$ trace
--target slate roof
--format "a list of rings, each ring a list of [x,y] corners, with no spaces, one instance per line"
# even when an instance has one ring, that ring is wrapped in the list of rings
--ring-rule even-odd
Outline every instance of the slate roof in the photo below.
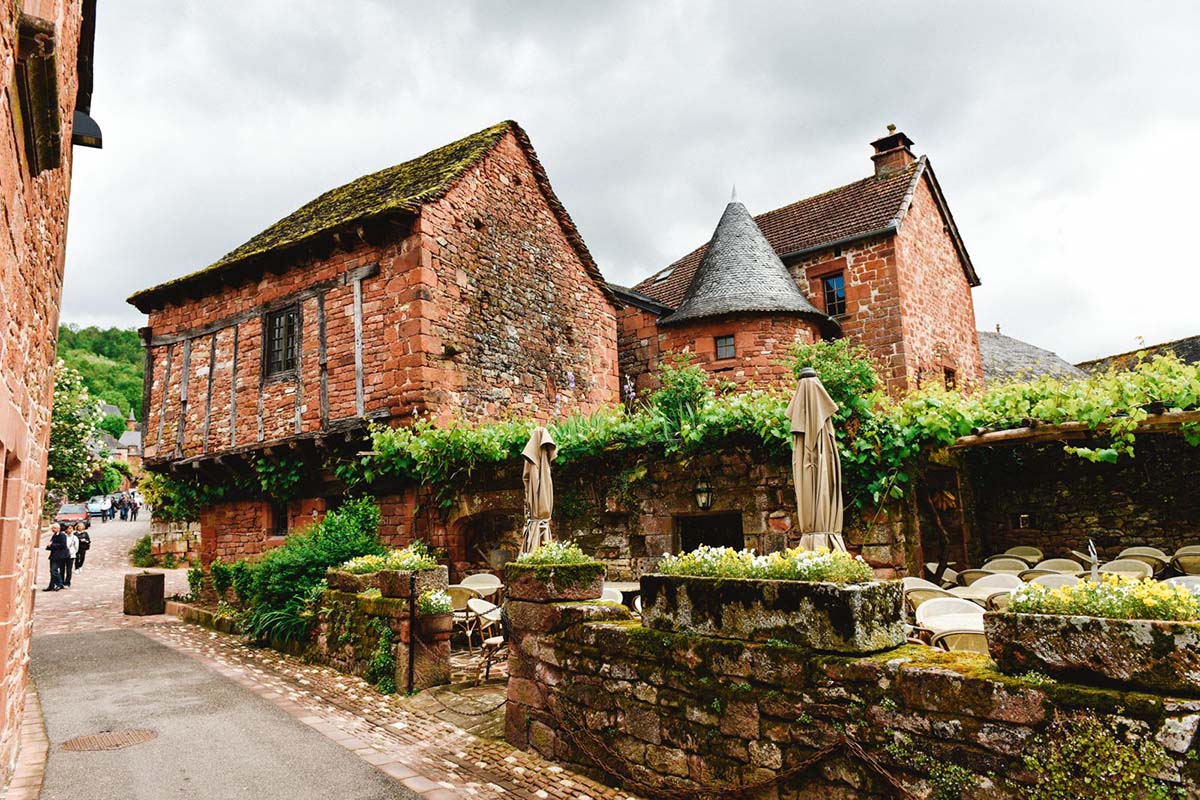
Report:
[[[103,416],[118,416],[122,417],[124,416],[117,405],[105,402],[101,402],[101,412]]]
[[[1045,376],[1064,378],[1082,378],[1087,373],[1052,352],[997,332],[979,331],[978,335],[985,381],[998,381]]]
[[[727,205],[682,300],[674,312],[659,320],[660,326],[698,319],[745,312],[767,312],[796,314],[814,319],[826,326],[834,323],[808,301],[743,204],[734,200]]]
[[[142,445],[142,435],[140,431],[135,430],[123,432],[118,441],[119,446],[123,448],[132,446],[140,449]]]
[[[979,285],[979,280],[957,233],[932,169],[924,155],[911,165],[879,176],[874,175],[855,182],[756,216],[754,220],[776,253],[785,257],[897,230],[906,213],[919,180],[927,176],[957,244],[970,285]],[[672,308],[680,305],[705,252],[705,244],[632,288]]]
[[[1151,356],[1163,352],[1172,352],[1185,363],[1194,364],[1200,363],[1200,335],[1197,335],[1146,347],[1136,350],[1082,362],[1076,365],[1081,369],[1090,373],[1106,371],[1110,367],[1127,368],[1137,363],[1141,355]]]
[[[525,152],[539,186],[588,272],[607,294],[608,287],[569,215],[554,193],[527,135],[517,122],[508,120],[436,149],[416,158],[362,177],[326,192],[264,230],[214,263],[200,270],[131,295],[127,301],[146,313],[158,305],[162,297],[172,295],[189,285],[195,286],[220,273],[235,270],[261,256],[308,242],[367,219],[396,212],[416,212],[423,204],[442,197],[456,181],[495,147],[507,133],[512,132]]]

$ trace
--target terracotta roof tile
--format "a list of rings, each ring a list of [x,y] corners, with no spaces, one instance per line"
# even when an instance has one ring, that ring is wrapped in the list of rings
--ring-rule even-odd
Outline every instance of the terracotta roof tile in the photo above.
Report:
[[[922,156],[913,164],[880,177],[873,176],[756,216],[755,221],[773,248],[780,256],[878,231],[896,222],[907,209],[911,190],[927,163]],[[634,289],[672,308],[677,307],[686,293],[706,250],[707,244],[688,254],[665,269],[636,285]]]

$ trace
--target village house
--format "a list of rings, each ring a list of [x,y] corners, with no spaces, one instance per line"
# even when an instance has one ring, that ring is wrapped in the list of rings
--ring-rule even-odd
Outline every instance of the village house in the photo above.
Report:
[[[630,289],[613,287],[626,307],[619,313],[621,368],[640,392],[654,385],[655,367],[685,346],[704,367],[726,381],[764,383],[788,377],[779,362],[793,343],[843,335],[867,348],[892,391],[932,381],[950,386],[980,386],[983,376],[971,289],[981,284],[927,156],[914,156],[911,138],[889,126],[889,134],[873,142],[874,175],[855,182],[756,216],[752,219],[807,301],[802,315],[791,290],[725,260],[719,293],[736,289],[751,294],[716,302],[708,285],[713,273],[705,244]],[[766,295],[788,298],[785,311],[763,303]],[[811,324],[799,325],[793,320],[803,317]]]
[[[54,379],[55,345],[62,289],[73,145],[100,147],[100,129],[89,115],[92,95],[92,64],[95,0],[28,0],[18,4],[5,3],[0,18],[0,211],[7,233],[0,241],[0,467],[0,795],[13,771],[27,696],[34,589],[43,555],[41,533]]]
[[[134,294],[129,301],[150,317],[142,333],[146,351],[142,454],[145,467],[216,477],[245,469],[252,458],[297,454],[306,461],[306,493],[286,507],[253,498],[207,508],[201,520],[204,559],[260,552],[294,525],[327,507],[321,468],[328,453],[361,450],[369,422],[403,423],[415,419],[482,421],[511,413],[547,421],[560,406],[588,412],[618,400],[615,306],[611,292],[551,185],[523,129],[506,121],[421,156],[328,191],[203,270]],[[415,499],[385,512],[388,530],[399,536]]]

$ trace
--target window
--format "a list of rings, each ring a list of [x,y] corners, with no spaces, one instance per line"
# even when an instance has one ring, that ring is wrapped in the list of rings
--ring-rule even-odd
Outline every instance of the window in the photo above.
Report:
[[[733,358],[737,355],[733,335],[726,335],[724,336],[715,337],[715,356],[717,360]]]
[[[956,370],[946,367],[943,370],[943,376],[945,388],[948,390],[953,390],[956,386]]]
[[[844,279],[844,274],[840,272],[821,277],[825,311],[829,316],[839,316],[846,313],[846,299]]]
[[[297,307],[292,307],[269,313],[266,318],[265,352],[266,356],[266,376],[270,376],[293,371],[296,367],[298,344],[298,314]]]
[[[278,537],[286,536],[288,532],[289,522],[288,508],[286,504],[278,501],[271,501],[269,507],[269,524],[268,535]]]

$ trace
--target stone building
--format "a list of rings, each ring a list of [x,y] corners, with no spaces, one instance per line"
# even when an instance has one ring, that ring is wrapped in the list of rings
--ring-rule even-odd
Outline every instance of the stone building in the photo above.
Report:
[[[0,240],[0,407],[0,730],[0,790],[8,782],[18,753],[18,734],[25,706],[34,589],[41,556],[41,523],[53,385],[55,342],[62,285],[73,144],[99,146],[99,130],[89,116],[92,88],[91,65],[95,12],[93,0],[6,0],[0,4],[0,97],[0,215],[7,232]]]
[[[221,503],[206,510],[201,520],[205,559],[261,552],[297,521],[324,511],[320,466],[331,449],[360,450],[370,421],[403,424],[415,418],[478,421],[509,413],[547,420],[559,405],[587,411],[618,401],[618,381],[614,297],[552,187],[525,133],[515,122],[504,122],[411,160],[328,191],[203,270],[134,294],[129,301],[148,315],[142,448],[144,466],[216,475],[245,469],[250,460],[286,452],[304,457],[310,492],[286,507],[258,500]]]
[[[877,362],[888,387],[896,390],[930,381],[961,386],[981,385],[983,375],[971,291],[980,282],[927,156],[915,157],[908,136],[890,129],[888,135],[873,142],[873,176],[753,217],[755,223],[812,306],[832,319],[842,334],[865,346]],[[703,316],[705,327],[692,326],[695,336],[680,336],[676,317],[696,287],[710,244],[699,248],[628,290],[616,289],[626,306],[620,313],[621,370],[642,390],[652,386],[654,370],[669,351],[690,342],[699,362],[719,376],[737,382],[764,375],[764,365],[776,361],[794,341],[803,341],[807,334],[795,331],[777,315],[757,316],[752,320],[711,307]],[[758,275],[742,274],[744,285],[755,284]]]

